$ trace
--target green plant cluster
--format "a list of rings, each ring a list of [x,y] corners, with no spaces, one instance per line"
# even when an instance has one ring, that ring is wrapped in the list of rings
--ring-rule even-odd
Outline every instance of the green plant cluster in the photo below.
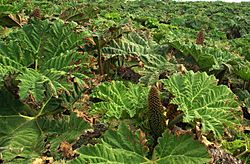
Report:
[[[225,151],[230,158],[240,160],[246,163],[250,162],[250,137],[249,133],[250,123],[250,55],[249,49],[250,23],[250,3],[198,2],[179,2],[159,0],[146,0],[142,1],[96,0],[40,1],[34,0],[26,1],[0,0],[0,163],[44,163],[48,162],[69,163],[157,163],[161,164],[208,163],[218,158],[210,150],[212,144]]]

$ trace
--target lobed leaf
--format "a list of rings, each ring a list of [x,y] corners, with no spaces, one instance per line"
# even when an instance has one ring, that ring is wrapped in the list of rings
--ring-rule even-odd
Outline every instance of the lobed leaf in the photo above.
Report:
[[[123,123],[119,125],[119,126],[117,131],[110,130],[105,133],[103,137],[102,143],[92,146],[84,146],[78,150],[79,157],[72,161],[71,163],[129,163],[133,164],[150,163],[178,164],[187,163],[204,163],[209,162],[210,158],[207,151],[205,147],[197,141],[194,141],[191,136],[187,135],[181,136],[177,136],[173,135],[168,132],[163,133],[163,137],[159,138],[158,142],[159,142],[155,149],[154,154],[154,158],[151,160],[146,157],[148,151],[145,147],[141,140],[142,139],[139,134],[139,131],[132,133],[126,125]]]
[[[149,160],[142,156],[133,152],[124,150],[125,149],[115,149],[104,143],[103,144],[99,144],[94,146],[89,146],[82,148],[79,150],[80,156],[75,160],[70,163],[78,164],[85,163],[95,163],[102,164],[106,163],[123,164],[125,163],[130,164],[140,164],[138,163],[144,164],[148,163],[149,164],[150,162]]]
[[[56,157],[58,154],[57,148],[58,148],[61,142],[66,141],[72,143],[88,128],[88,124],[80,118],[77,118],[75,114],[71,114],[70,116],[65,116],[59,119],[40,118],[26,117],[15,115],[17,116],[0,116],[0,127],[1,125],[0,134],[0,152],[2,155],[2,159],[6,162],[12,161],[13,162],[17,162],[16,157],[22,158],[23,161],[27,161],[38,157],[42,155],[46,148],[45,145],[50,143],[50,149],[52,157]]]
[[[157,157],[156,163],[161,164],[176,164],[191,163],[195,164],[196,163],[198,164],[203,163],[207,163],[211,160],[205,147],[205,146],[200,143],[199,142],[192,139],[192,136],[188,135],[177,136],[173,135],[166,131],[161,138],[158,139],[159,144],[158,144],[155,149],[155,153],[156,159]]]
[[[236,67],[237,67],[235,71],[236,75],[238,75],[241,79],[246,80],[244,81],[250,80],[250,62],[246,61],[248,62],[243,62],[239,63]]]
[[[144,144],[143,146],[140,141],[139,135],[137,132],[136,134],[132,133],[124,123],[123,123],[119,125],[118,130],[114,131],[112,130],[108,130],[104,135],[103,142],[94,146],[85,146],[79,149],[80,156],[71,163],[79,163],[83,162],[88,163],[143,163],[148,163],[150,162],[145,156],[148,150],[144,148]]]
[[[214,47],[207,47],[195,44],[190,41],[187,41],[181,38],[178,38],[178,36],[172,33],[170,33],[166,35],[166,43],[170,45],[181,52],[186,56],[187,56],[191,55],[197,63],[201,69],[212,70],[219,70],[222,66],[224,64],[230,64],[230,62],[237,60],[241,60],[240,57],[224,50]]]
[[[20,80],[20,82],[18,86],[19,88],[19,95],[21,100],[25,100],[26,99],[31,95],[35,98],[35,101],[40,102],[42,101],[45,96],[45,87],[44,83],[47,81],[45,77],[43,75],[36,71],[27,69],[27,70],[22,73],[24,74],[19,75],[16,80]]]
[[[122,149],[140,154],[140,155],[145,156],[147,155],[147,148],[143,147],[143,145],[141,145],[141,142],[142,138],[140,138],[140,133],[138,130],[136,133],[132,133],[124,123],[123,123],[121,124],[120,124],[117,130],[118,131],[111,130],[107,131],[104,135],[103,137],[103,141],[108,144],[113,148],[117,148]]]
[[[165,72],[169,74],[176,72],[176,66],[168,61],[167,60],[164,56],[168,48],[167,46],[161,46],[157,44],[157,43],[150,39],[147,39],[141,36],[137,33],[133,32],[122,36],[120,39],[113,39],[109,44],[109,45],[103,48],[102,51],[107,59],[114,57],[121,57],[125,58],[131,56],[138,58],[143,62],[144,66],[144,68],[138,71],[144,76],[139,80],[142,82],[148,84],[154,84],[159,78],[160,74]]]
[[[5,161],[9,161],[14,160],[16,156],[23,157],[25,161],[31,159],[40,155],[43,149],[43,144],[40,139],[40,132],[38,128],[37,127],[35,120],[31,120],[23,118],[19,116],[7,117],[2,117],[1,115],[0,119],[0,123],[1,127],[0,132],[0,146],[2,149],[0,152],[2,155],[2,159]]]
[[[40,127],[43,132],[43,137],[47,137],[48,141],[49,141],[51,146],[50,147],[51,151],[54,156],[57,152],[57,149],[60,144],[62,141],[66,141],[69,143],[73,143],[80,135],[84,133],[85,130],[89,128],[89,125],[81,118],[77,118],[76,114],[72,114],[69,116],[65,116],[59,119],[47,119],[49,118],[38,120],[38,123]]]
[[[21,100],[25,100],[30,97],[36,102],[40,103],[47,99],[50,96],[58,97],[60,95],[65,92],[68,94],[74,90],[74,84],[70,79],[78,78],[77,83],[83,83],[82,77],[81,73],[75,73],[76,70],[81,71],[85,68],[81,62],[87,57],[75,51],[76,47],[81,41],[80,35],[75,32],[76,23],[70,23],[66,24],[62,21],[58,20],[51,22],[48,20],[32,20],[29,25],[24,25],[22,28],[11,33],[5,40],[0,42],[0,77],[4,77],[13,72],[18,73],[16,80],[21,81],[18,85],[19,89],[19,95]]]
[[[239,120],[240,118],[236,116],[237,110],[239,106],[236,100],[235,101],[235,96],[230,89],[223,85],[217,86],[217,81],[214,76],[209,76],[205,73],[194,73],[190,71],[185,74],[186,75],[176,74],[168,79],[163,81],[166,88],[168,90],[176,97],[171,100],[171,103],[178,105],[178,110],[184,111],[184,121],[189,123],[199,121],[201,121],[202,125],[202,132],[207,133],[210,131],[214,132],[216,137],[222,137],[224,127],[227,126],[231,127],[231,126],[239,124]]]
[[[134,117],[141,109],[146,108],[146,100],[148,89],[141,86],[137,84],[129,84],[127,87],[123,82],[119,81],[113,81],[111,82],[106,82],[95,88],[94,92],[91,95],[91,97],[100,99],[102,101],[100,102],[94,103],[91,108],[91,113],[94,114],[102,114],[105,120],[106,119],[116,118],[117,119],[124,118],[124,115],[128,114],[130,118]]]

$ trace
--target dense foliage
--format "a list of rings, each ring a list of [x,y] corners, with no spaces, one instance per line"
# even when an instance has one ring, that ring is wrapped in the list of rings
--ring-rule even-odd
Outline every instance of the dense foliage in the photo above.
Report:
[[[86,0],[50,1],[0,0],[0,7],[0,163],[115,163],[167,163],[172,164],[221,162],[219,161],[250,163],[250,18],[250,3],[196,2],[176,2],[160,0],[127,1],[113,0]]]

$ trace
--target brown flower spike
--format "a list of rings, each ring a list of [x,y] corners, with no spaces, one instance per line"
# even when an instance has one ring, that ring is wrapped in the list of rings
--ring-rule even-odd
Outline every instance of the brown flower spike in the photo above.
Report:
[[[205,31],[206,30],[202,29],[197,33],[196,42],[196,44],[203,45],[204,43],[205,35]]]
[[[152,86],[149,93],[148,100],[148,122],[149,120],[150,131],[154,138],[156,139],[161,136],[164,131],[166,128],[166,119],[164,115],[163,114],[164,110],[162,105],[161,102],[159,95],[158,90],[155,86]]]
[[[29,17],[32,18],[33,17],[37,19],[41,19],[42,15],[41,17],[41,12],[39,8],[35,8],[30,14]]]

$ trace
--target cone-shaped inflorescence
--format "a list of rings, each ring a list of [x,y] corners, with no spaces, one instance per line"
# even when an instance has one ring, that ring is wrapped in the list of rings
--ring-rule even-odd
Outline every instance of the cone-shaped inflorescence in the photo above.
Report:
[[[29,17],[32,18],[33,17],[37,19],[41,19],[41,12],[39,8],[35,8],[30,14]]]
[[[196,41],[196,45],[197,44],[203,45],[204,43],[205,35],[205,31],[206,30],[202,29],[197,33]]]
[[[155,139],[156,139],[161,136],[164,131],[166,128],[166,119],[163,113],[163,109],[164,110],[162,105],[161,102],[159,95],[158,90],[155,86],[152,86],[149,93],[148,100],[148,119],[150,128],[150,132]]]

